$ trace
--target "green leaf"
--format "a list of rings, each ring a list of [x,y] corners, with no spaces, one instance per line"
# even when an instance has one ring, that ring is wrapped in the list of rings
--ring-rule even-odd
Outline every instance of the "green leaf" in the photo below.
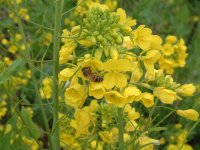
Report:
[[[151,128],[147,131],[152,132],[157,132],[162,131],[168,129],[165,127],[155,127]]]
[[[11,65],[1,73],[0,74],[0,85],[3,84],[8,80],[9,80],[9,79],[15,72],[19,70],[20,67],[21,69],[21,67],[24,63],[23,59],[19,59],[15,60],[12,64],[13,65]]]

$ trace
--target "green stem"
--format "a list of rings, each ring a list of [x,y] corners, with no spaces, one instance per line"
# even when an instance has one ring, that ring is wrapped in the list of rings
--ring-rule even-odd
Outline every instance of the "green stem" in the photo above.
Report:
[[[59,132],[59,127],[57,124],[58,120],[58,116],[59,100],[58,102],[59,94],[58,76],[59,70],[59,59],[60,41],[60,36],[61,26],[62,12],[62,8],[63,0],[58,0],[54,3],[56,3],[55,11],[54,30],[54,44],[53,61],[54,59],[53,68],[53,104],[54,102],[53,109],[53,130],[52,128],[53,133],[52,134],[53,150],[58,150],[60,149]]]
[[[118,108],[118,122],[119,136],[119,150],[123,150],[124,148],[124,137],[123,136],[124,132],[124,128],[123,115],[123,108]]]

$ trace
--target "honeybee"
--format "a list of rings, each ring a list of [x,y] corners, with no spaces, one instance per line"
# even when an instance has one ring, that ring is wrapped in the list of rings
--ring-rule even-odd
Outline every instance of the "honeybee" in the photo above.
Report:
[[[83,75],[90,80],[94,82],[102,82],[103,81],[103,77],[98,75],[96,72],[92,72],[91,67],[83,67],[82,70]]]

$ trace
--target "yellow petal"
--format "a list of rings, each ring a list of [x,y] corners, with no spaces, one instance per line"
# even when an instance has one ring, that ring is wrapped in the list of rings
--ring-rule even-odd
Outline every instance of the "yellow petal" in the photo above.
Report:
[[[124,72],[132,70],[131,69],[131,64],[129,60],[125,59],[119,59],[117,62],[116,67],[119,72]]]
[[[143,74],[142,69],[140,67],[138,62],[133,62],[132,65],[132,74],[130,82],[134,83],[135,82],[139,81]]]
[[[196,90],[196,87],[192,84],[185,84],[183,85],[177,89],[176,88],[176,92],[177,92],[182,95],[185,96],[192,96]]]
[[[66,81],[67,80],[73,75],[74,71],[73,70],[69,68],[66,68],[62,70],[59,74],[59,82]]]
[[[132,103],[134,100],[137,101],[139,100],[141,95],[141,91],[136,87],[127,87],[124,91],[124,95],[127,99],[129,103]]]
[[[121,88],[125,87],[127,84],[127,78],[125,74],[121,73],[115,73],[115,86]]]
[[[114,87],[115,85],[115,73],[111,72],[108,73],[104,75],[103,84],[106,89],[110,89]]]
[[[111,92],[106,92],[105,97],[106,100],[108,104],[113,104],[117,106],[118,107],[123,107],[126,103],[127,102],[126,98],[116,91],[109,91]]]
[[[154,104],[154,96],[150,93],[144,92],[146,93],[142,93],[142,99],[141,99],[145,107],[152,107]]]
[[[176,111],[178,115],[183,117],[187,119],[193,120],[194,121],[198,121],[199,114],[196,110],[192,109],[189,109],[185,110],[178,110]]]
[[[159,98],[163,103],[168,104],[173,104],[173,102],[177,99],[177,95],[176,92],[175,92],[171,90],[166,89],[163,87],[158,87],[154,89],[153,94]]]
[[[102,82],[98,83],[94,82],[90,82],[89,89],[89,95],[92,96],[97,99],[100,99],[104,96],[105,90],[103,86],[103,83]]]
[[[120,23],[121,24],[125,24],[126,22],[126,14],[125,10],[121,9],[123,8],[118,8],[117,10],[117,14],[121,15],[120,16],[119,24]]]

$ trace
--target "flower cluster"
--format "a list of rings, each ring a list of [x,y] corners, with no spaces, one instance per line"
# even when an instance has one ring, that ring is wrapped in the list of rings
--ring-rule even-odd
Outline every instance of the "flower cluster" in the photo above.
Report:
[[[192,84],[181,84],[174,82],[171,76],[164,73],[172,74],[175,67],[184,67],[186,55],[186,47],[183,40],[178,41],[173,35],[166,38],[166,44],[162,44],[162,39],[157,35],[152,34],[152,30],[142,25],[135,27],[137,21],[126,16],[126,12],[120,8],[115,12],[111,12],[103,5],[98,4],[90,7],[83,19],[82,24],[74,27],[69,31],[66,29],[63,30],[62,39],[63,45],[60,51],[60,64],[67,66],[60,71],[59,78],[59,82],[64,90],[63,99],[67,105],[66,107],[71,107],[75,110],[74,118],[67,117],[68,122],[70,122],[70,132],[65,135],[61,134],[61,138],[67,139],[66,145],[75,148],[83,146],[81,141],[85,139],[91,142],[91,148],[95,148],[102,149],[109,145],[115,149],[118,144],[119,132],[120,132],[117,124],[119,115],[117,112],[120,109],[124,110],[122,114],[124,122],[124,132],[123,134],[127,149],[135,148],[144,146],[144,148],[153,149],[154,145],[160,144],[158,140],[152,139],[148,136],[148,131],[152,122],[148,117],[143,116],[137,106],[140,106],[151,110],[159,105],[171,104],[172,108],[174,103],[194,94],[196,87]],[[199,116],[198,112],[192,109],[185,110],[181,110],[174,108],[177,114],[190,120],[197,121]],[[138,118],[143,123],[148,125],[144,126],[138,123]],[[163,65],[169,60],[174,62],[168,65]],[[98,138],[97,139],[92,140],[93,136]]]

